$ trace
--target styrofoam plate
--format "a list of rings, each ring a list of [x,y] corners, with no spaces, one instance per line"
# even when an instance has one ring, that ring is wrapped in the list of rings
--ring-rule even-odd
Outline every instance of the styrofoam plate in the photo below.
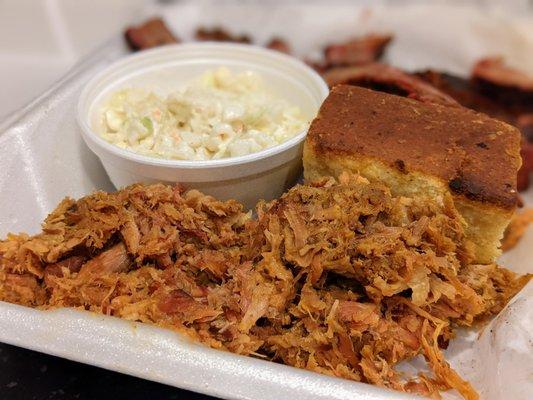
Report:
[[[232,399],[365,399],[369,400],[406,398],[410,396],[359,383],[329,377],[269,362],[210,349],[189,341],[172,331],[75,310],[40,311],[0,302],[0,341],[192,390]],[[497,16],[462,5],[452,6],[421,4],[371,8],[356,7],[351,2],[325,3],[313,2],[301,8],[294,3],[270,2],[260,4],[223,2],[181,2],[149,10],[166,16],[168,23],[185,39],[199,25],[224,25],[235,31],[246,31],[263,43],[274,33],[287,38],[300,54],[311,54],[325,43],[369,31],[391,31],[397,37],[386,57],[394,64],[408,68],[438,67],[467,75],[473,61],[484,54],[502,53],[513,63],[532,70],[533,35],[523,22],[531,16],[523,15],[516,18]],[[102,46],[35,102],[0,125],[0,238],[10,231],[36,233],[42,220],[64,196],[80,197],[96,189],[114,190],[101,165],[81,140],[75,110],[80,90],[89,78],[127,52],[119,37]],[[531,351],[531,321],[518,318],[513,309],[533,310],[531,290],[522,293],[519,307],[512,307],[501,317],[508,321],[522,321],[506,328],[506,334],[521,340],[513,342],[497,334],[501,320],[497,319],[486,346],[478,346],[477,334],[461,335],[452,343],[446,354],[452,365],[471,381],[486,400],[527,399],[532,392],[533,356]],[[531,271],[533,232],[529,231],[516,250],[505,254],[504,265],[518,271]],[[499,360],[486,374],[478,360]],[[527,204],[533,204],[533,190],[523,194]],[[525,377],[518,384],[515,377]]]

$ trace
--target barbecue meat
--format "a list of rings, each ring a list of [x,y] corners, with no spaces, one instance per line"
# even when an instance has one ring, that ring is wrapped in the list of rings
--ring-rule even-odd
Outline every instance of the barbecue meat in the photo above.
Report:
[[[281,38],[277,37],[273,37],[266,45],[267,48],[281,52],[287,54],[291,54],[291,50],[290,46],[287,41]]]
[[[124,34],[127,42],[131,49],[135,51],[142,50],[168,44],[178,43],[179,39],[175,37],[165,24],[161,18],[154,18],[149,20],[141,25],[127,28]]]
[[[495,265],[471,265],[471,246],[464,233],[462,221],[449,198],[440,204],[416,197],[393,196],[387,188],[356,175],[342,174],[338,181],[328,178],[295,187],[276,201],[258,204],[256,220],[235,201],[221,202],[195,191],[183,192],[179,187],[134,185],[112,194],[99,192],[76,201],[65,199],[45,220],[42,233],[34,236],[12,235],[0,243],[0,300],[46,309],[58,307],[76,307],[131,320],[155,324],[178,331],[215,348],[260,357],[335,376],[430,396],[448,388],[455,388],[467,399],[477,399],[476,391],[450,368],[439,349],[453,337],[454,325],[470,326],[498,312],[528,280]],[[395,371],[396,363],[424,354],[434,374],[407,377]]]
[[[480,91],[486,95],[495,99],[500,102],[517,109],[532,111],[533,103],[533,77],[519,70],[512,68],[505,64],[503,58],[499,57],[480,59],[475,65],[472,72],[472,81],[479,86]]]
[[[414,76],[408,74],[397,68],[388,65],[376,63],[366,65],[353,67],[335,68],[323,73],[323,77],[330,87],[342,84],[364,87],[374,90],[406,97],[428,103],[432,103],[458,107],[460,105],[451,97],[433,86]]]
[[[324,50],[324,54],[325,62],[329,68],[343,66],[352,66],[368,64],[375,62],[380,59],[387,46],[393,40],[391,35],[370,34],[362,37],[355,38],[343,43],[337,43],[328,45]]]
[[[196,40],[203,41],[217,41],[226,42],[247,43],[247,44],[251,43],[251,38],[247,35],[235,35],[231,34],[223,28],[219,27],[209,28],[201,27],[196,30],[195,35]]]

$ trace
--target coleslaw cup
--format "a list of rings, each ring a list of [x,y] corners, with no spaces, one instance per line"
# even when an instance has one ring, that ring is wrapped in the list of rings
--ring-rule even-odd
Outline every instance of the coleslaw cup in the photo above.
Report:
[[[166,46],[127,57],[113,64],[95,76],[87,83],[80,96],[78,106],[78,120],[85,143],[99,158],[113,184],[119,188],[138,182],[149,183],[157,182],[174,183],[178,182],[189,188],[194,188],[223,200],[233,198],[252,208],[259,199],[269,200],[278,197],[301,176],[302,149],[307,130],[302,131],[292,138],[276,146],[244,156],[202,161],[164,159],[142,155],[118,147],[104,140],[97,132],[98,107],[115,91],[128,87],[141,87],[166,95],[208,70],[224,66],[235,72],[249,70],[259,73],[272,91],[300,108],[309,121],[315,116],[323,100],[329,92],[327,85],[317,73],[299,60],[281,53],[254,46],[222,43],[193,43]]]

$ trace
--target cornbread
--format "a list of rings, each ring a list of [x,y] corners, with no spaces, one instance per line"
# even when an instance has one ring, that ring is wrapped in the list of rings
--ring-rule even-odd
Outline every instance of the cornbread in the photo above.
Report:
[[[334,88],[323,104],[309,131],[304,148],[304,175],[306,179],[315,179],[321,176],[339,176],[344,169],[356,172],[372,181],[380,181],[389,186],[393,194],[412,197],[425,196],[442,202],[451,194],[456,207],[464,219],[467,237],[474,243],[475,262],[492,263],[500,253],[500,241],[516,206],[516,175],[521,163],[520,154],[520,133],[516,128],[487,116],[465,108],[428,104],[410,99],[347,85],[339,85]]]

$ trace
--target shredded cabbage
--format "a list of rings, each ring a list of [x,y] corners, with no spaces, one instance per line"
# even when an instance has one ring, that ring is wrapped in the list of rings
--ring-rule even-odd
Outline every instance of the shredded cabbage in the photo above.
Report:
[[[100,135],[108,142],[140,154],[167,159],[194,160],[205,160],[241,156],[259,151],[281,144],[306,129],[309,122],[298,107],[289,104],[286,100],[275,96],[267,90],[261,76],[253,72],[234,73],[222,67],[214,71],[208,71],[179,91],[172,93],[165,98],[143,88],[130,88],[117,91],[102,108],[102,116],[99,128]]]

